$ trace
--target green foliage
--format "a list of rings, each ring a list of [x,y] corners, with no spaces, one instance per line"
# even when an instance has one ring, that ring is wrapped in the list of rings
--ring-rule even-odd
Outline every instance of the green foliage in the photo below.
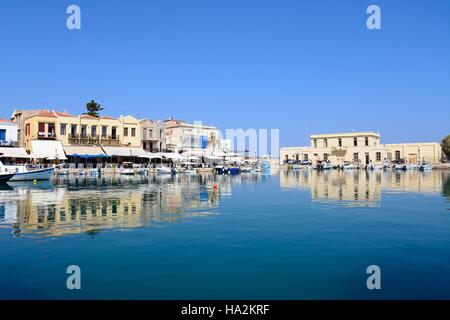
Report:
[[[92,100],[86,104],[86,106],[87,112],[84,114],[96,117],[99,117],[99,112],[103,110],[103,109],[100,104],[99,104],[93,100]]]
[[[441,145],[444,153],[449,160],[450,158],[450,135],[448,135],[442,140]]]

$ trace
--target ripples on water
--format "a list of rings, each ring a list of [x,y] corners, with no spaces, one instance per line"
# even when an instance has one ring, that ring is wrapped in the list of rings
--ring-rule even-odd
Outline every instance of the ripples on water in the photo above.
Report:
[[[89,290],[82,291],[82,298],[228,299],[325,298],[373,298],[365,287],[365,268],[372,263],[382,264],[386,286],[380,298],[450,298],[450,216],[450,180],[448,172],[390,172],[340,171],[320,172],[305,171],[281,171],[273,175],[243,174],[239,176],[190,175],[164,176],[121,176],[58,178],[51,182],[15,183],[0,186],[0,274],[0,298],[73,298],[61,284],[65,282],[64,266],[68,263],[80,263],[87,272]],[[27,276],[34,278],[31,285],[23,279]],[[39,269],[40,278],[31,277]],[[115,278],[114,284],[107,281]]]

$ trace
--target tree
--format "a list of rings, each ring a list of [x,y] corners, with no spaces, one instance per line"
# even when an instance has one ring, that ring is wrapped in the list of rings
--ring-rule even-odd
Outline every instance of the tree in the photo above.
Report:
[[[96,117],[99,117],[99,112],[103,110],[103,109],[100,104],[99,104],[93,100],[92,100],[86,104],[86,106],[87,112],[84,114]]]
[[[446,155],[447,159],[450,159],[450,135],[448,135],[442,140],[441,144],[443,152]]]

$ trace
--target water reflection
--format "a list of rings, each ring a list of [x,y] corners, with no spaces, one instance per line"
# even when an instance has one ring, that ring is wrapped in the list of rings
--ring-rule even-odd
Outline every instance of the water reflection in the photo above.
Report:
[[[124,229],[156,225],[160,223],[173,223],[188,218],[214,215],[219,214],[220,198],[231,196],[232,185],[247,183],[255,183],[268,180],[270,177],[249,174],[238,176],[194,175],[160,176],[107,176],[98,178],[84,177],[60,177],[51,182],[23,183],[11,183],[0,187],[0,228],[5,232],[11,232],[15,235],[30,234],[46,236],[59,236],[84,232],[94,234],[103,229]]]
[[[425,172],[415,171],[400,172],[390,171],[366,171],[362,170],[346,171],[339,171],[335,170],[320,172],[312,170],[300,170],[298,171],[285,171],[280,174],[280,181],[281,187],[285,189],[298,188],[310,190],[312,199],[322,201],[326,200],[333,201],[338,201],[351,206],[379,206],[383,192],[408,192],[431,193],[440,193],[442,189],[444,179],[449,175],[447,173],[438,171]]]
[[[450,200],[450,175],[447,175],[444,182],[442,192],[445,197]]]

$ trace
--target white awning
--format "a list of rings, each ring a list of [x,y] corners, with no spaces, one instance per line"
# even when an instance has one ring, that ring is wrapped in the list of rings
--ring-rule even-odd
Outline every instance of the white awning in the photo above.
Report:
[[[25,149],[25,148],[14,147],[8,148],[10,147],[0,147],[0,157],[11,158],[32,158],[33,156],[28,154]]]
[[[158,153],[154,153],[146,152],[146,154],[145,155],[141,155],[139,156],[140,158],[155,159],[162,159],[162,156]]]
[[[169,153],[160,153],[161,156],[168,159],[178,160],[185,159],[185,158],[183,155],[179,155],[181,154],[175,152],[173,153],[167,152]]]
[[[33,158],[55,160],[53,159],[61,160],[65,160],[67,159],[65,155],[63,147],[61,141],[37,140],[30,140]]]
[[[143,156],[147,155],[147,152],[142,149],[143,148],[135,147],[103,147],[104,152],[108,155],[111,156],[132,157],[136,157]]]
[[[93,146],[63,146],[64,150],[67,156],[107,156],[101,147]]]

